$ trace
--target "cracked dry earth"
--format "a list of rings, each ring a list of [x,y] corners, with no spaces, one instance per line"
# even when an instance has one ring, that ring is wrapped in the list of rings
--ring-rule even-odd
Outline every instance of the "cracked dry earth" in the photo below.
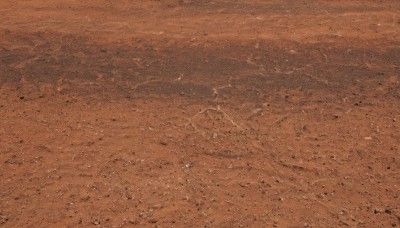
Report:
[[[20,1],[2,0],[0,4],[0,227],[125,227],[134,226],[157,227],[393,227],[400,226],[400,69],[400,1],[376,1],[347,0],[329,1],[240,0],[188,1],[168,0],[118,1],[36,0]]]

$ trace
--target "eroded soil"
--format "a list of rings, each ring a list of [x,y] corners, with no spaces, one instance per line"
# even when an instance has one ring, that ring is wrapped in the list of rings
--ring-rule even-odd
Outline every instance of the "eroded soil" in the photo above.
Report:
[[[114,227],[129,226],[186,227],[198,226],[211,227],[337,227],[341,226],[387,227],[400,225],[400,65],[400,1],[300,1],[222,0],[206,1],[174,0],[112,1],[42,0],[14,1],[0,1],[0,227],[86,227],[91,226]]]

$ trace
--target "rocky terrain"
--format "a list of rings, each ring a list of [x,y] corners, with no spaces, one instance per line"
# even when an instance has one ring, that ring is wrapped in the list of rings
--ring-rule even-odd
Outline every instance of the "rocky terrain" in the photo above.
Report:
[[[290,1],[286,0],[167,0],[119,1],[37,0],[17,1],[5,0],[0,2],[0,227],[127,227],[131,226],[168,227],[400,227],[400,2],[385,0]]]

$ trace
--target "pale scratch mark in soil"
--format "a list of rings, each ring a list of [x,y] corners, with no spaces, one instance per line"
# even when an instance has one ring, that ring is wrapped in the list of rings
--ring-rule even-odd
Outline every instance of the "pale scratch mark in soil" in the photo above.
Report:
[[[205,135],[205,133],[199,129],[194,121],[194,119],[198,116],[203,114],[207,115],[208,118],[211,119],[211,117],[209,113],[211,111],[222,114],[223,118],[227,121],[233,126],[235,126],[238,130],[243,131],[244,128],[238,123],[227,113],[223,110],[222,109],[220,105],[215,106],[217,107],[208,107],[201,110],[190,118],[187,118],[187,123],[184,125],[186,129],[189,125],[190,126],[194,129],[194,133],[201,133],[204,137]],[[214,134],[217,132],[213,131],[213,135]]]
[[[157,82],[161,82],[163,81],[159,80],[153,79],[155,80],[150,80],[139,83],[138,83],[129,89],[134,90],[135,90],[139,87],[149,84],[155,83]]]
[[[217,101],[219,97],[219,93],[218,91],[222,89],[228,88],[232,88],[232,82],[233,78],[231,76],[228,80],[228,84],[226,85],[225,85],[218,87],[213,87],[212,89],[213,91],[214,101]]]
[[[256,66],[257,67],[261,70],[261,71],[266,72],[266,70],[263,66],[258,64],[253,61],[252,62],[253,54],[251,54],[245,61],[247,64]]]

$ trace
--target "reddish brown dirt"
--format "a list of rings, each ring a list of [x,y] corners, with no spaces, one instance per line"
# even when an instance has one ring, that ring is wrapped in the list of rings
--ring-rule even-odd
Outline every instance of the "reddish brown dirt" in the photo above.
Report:
[[[341,226],[387,227],[400,225],[400,1],[384,0],[380,1],[352,0],[325,1],[251,0],[164,0],[122,1],[34,0],[20,1],[2,0],[0,8],[0,227],[147,226],[170,227],[270,227],[337,227]]]

